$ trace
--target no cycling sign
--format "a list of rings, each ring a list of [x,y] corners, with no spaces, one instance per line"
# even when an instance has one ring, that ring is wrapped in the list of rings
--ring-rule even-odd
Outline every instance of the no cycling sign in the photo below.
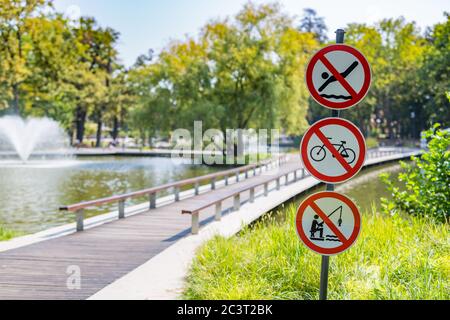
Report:
[[[349,46],[340,44],[336,44],[324,48],[315,54],[308,65],[306,73],[306,80],[307,86],[313,98],[321,105],[333,109],[346,109],[355,105],[364,99],[369,89],[371,81],[371,73],[369,64],[364,56],[357,50]]]
[[[355,125],[348,121],[340,118],[327,118],[315,123],[305,134],[301,143],[301,158],[305,168],[309,173],[322,182],[331,183],[341,183],[355,176],[361,169],[365,161],[366,149],[365,141],[364,137],[360,131]]]

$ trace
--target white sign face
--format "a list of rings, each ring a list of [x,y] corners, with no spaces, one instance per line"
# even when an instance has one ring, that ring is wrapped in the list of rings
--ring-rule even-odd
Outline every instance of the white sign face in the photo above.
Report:
[[[370,86],[371,76],[370,68],[368,63],[364,56],[358,51],[350,46],[342,45],[331,45],[319,51],[312,59],[307,68],[306,80],[309,91],[315,100],[320,104],[326,107],[334,109],[346,109],[360,102],[366,95]]]
[[[333,183],[337,183],[345,181],[357,174],[364,164],[366,150],[364,138],[359,129],[350,122],[346,120],[338,118],[327,118],[316,123],[309,129],[302,140],[301,149],[301,158],[306,169],[316,178],[324,182]]]
[[[319,60],[313,70],[313,84],[320,94],[320,96],[332,102],[342,102],[346,100],[351,100],[352,96],[350,94],[339,81],[338,82],[321,60]],[[339,71],[343,73],[348,74],[345,78],[348,84],[352,87],[353,91],[358,92],[361,90],[364,82],[364,72],[360,62],[350,53],[342,51],[333,51],[325,55],[328,60],[332,61],[332,65]]]
[[[330,255],[339,253],[348,249],[356,240],[359,234],[361,221],[359,211],[350,199],[340,194],[333,192],[321,192],[311,196],[302,203],[298,210],[296,224],[299,237],[310,249],[324,255]]]

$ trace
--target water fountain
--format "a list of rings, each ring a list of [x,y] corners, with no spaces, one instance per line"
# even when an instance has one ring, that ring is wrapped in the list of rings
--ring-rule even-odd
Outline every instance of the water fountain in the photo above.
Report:
[[[24,163],[30,160],[31,157],[52,158],[65,158],[71,154],[70,149],[69,140],[66,134],[56,121],[46,118],[32,118],[24,119],[18,116],[5,116],[0,119],[0,157],[4,158],[17,157]]]

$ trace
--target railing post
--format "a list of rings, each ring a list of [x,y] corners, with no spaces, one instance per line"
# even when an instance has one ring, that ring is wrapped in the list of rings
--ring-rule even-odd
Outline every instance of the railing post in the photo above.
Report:
[[[298,178],[297,175],[297,170],[295,170],[294,173],[294,182],[297,182]]]
[[[302,168],[302,179],[305,178],[305,170],[306,169]]]
[[[248,177],[248,170],[246,170],[245,173],[245,179],[248,179],[249,175]]]
[[[215,213],[215,221],[220,221],[222,216],[222,202],[218,202],[217,204],[216,202]]]
[[[240,209],[240,195],[239,193],[235,195],[234,198],[234,202],[233,209],[236,211]]]
[[[193,235],[197,235],[199,232],[199,212],[197,211],[198,212],[193,212],[191,215],[192,224],[191,228],[191,232]]]
[[[229,183],[227,174],[224,179],[226,187]]]
[[[276,189],[279,190],[280,190],[280,178],[279,176],[276,180]]]
[[[215,182],[215,178],[212,178],[211,181],[211,190],[215,190],[216,188]]]
[[[256,167],[254,167],[253,170],[253,176],[256,176]]]
[[[285,185],[288,185],[289,181],[289,174],[286,174],[285,177]]]
[[[255,188],[251,188],[250,190],[250,194],[249,199],[250,203],[253,203],[255,199]]]
[[[150,209],[155,209],[156,207],[156,193],[152,193],[149,195]]]
[[[264,186],[264,196],[266,196],[267,198],[268,194],[268,183],[265,183]]]
[[[199,195],[199,182],[195,182],[195,195]]]
[[[121,200],[121,202],[120,200],[118,204],[119,206],[119,219],[124,219],[125,217],[125,200]]]
[[[239,177],[240,173],[238,171],[236,174],[236,182],[239,182]]]
[[[84,211],[85,210],[81,209],[77,211],[76,212],[76,231],[79,232],[83,231],[84,229]]]
[[[175,200],[177,203],[180,199],[179,195],[180,191],[179,187],[175,187],[174,190]]]

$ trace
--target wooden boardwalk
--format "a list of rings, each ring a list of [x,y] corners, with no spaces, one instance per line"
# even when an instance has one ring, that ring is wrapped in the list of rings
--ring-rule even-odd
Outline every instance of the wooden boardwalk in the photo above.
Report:
[[[85,299],[141,265],[183,237],[191,234],[191,215],[181,215],[181,210],[196,205],[201,199],[210,197],[215,193],[225,193],[230,190],[250,185],[268,178],[261,174],[247,179],[192,197],[123,219],[114,221],[88,230],[6,251],[0,253],[0,299]],[[68,289],[67,282],[69,277],[68,270],[72,267],[80,268],[81,276],[81,289]],[[301,168],[299,158],[297,155],[277,169],[277,174]],[[215,208],[210,207],[200,212],[200,220],[202,225],[214,220]],[[233,197],[224,201],[222,207],[226,214],[230,213],[233,206]],[[248,201],[250,192],[244,192],[241,196],[241,203]],[[262,192],[264,187],[255,188],[256,194]],[[368,162],[374,165],[378,161],[372,158]],[[256,198],[256,201],[264,201],[264,198]]]
[[[197,202],[203,197],[208,197],[215,192],[220,193],[226,190],[254,183],[256,179],[264,179],[264,175],[258,175],[236,183],[221,187],[209,192],[123,219],[108,223],[85,231],[7,251],[0,253],[0,299],[85,299],[147,261],[181,238],[190,234],[191,228],[191,215],[181,215],[181,210]],[[81,275],[81,289],[68,289],[67,284],[69,276],[67,270],[72,266],[80,267]],[[215,211],[213,207],[201,211],[200,216],[201,225],[207,223],[214,218]],[[277,170],[288,172],[295,168],[300,168],[300,162],[297,156]],[[223,211],[233,207],[233,198],[223,201]],[[241,199],[241,203],[247,201],[249,194],[243,193]],[[263,187],[255,189],[257,194]]]

